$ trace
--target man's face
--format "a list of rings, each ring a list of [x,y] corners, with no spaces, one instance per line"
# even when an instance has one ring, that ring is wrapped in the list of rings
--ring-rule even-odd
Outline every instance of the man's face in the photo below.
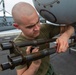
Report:
[[[22,31],[25,36],[29,39],[33,39],[39,35],[40,33],[40,25],[39,16],[38,18],[37,14],[33,14],[33,15],[27,18],[27,19],[26,21],[24,17],[22,23],[23,21],[23,25],[19,25],[19,27]]]

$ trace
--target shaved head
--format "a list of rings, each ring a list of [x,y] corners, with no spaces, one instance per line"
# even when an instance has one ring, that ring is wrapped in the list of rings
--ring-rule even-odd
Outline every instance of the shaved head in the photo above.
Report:
[[[36,12],[32,5],[29,4],[25,2],[21,2],[17,3],[13,8],[12,11],[12,15],[14,19],[14,20],[16,23],[20,23],[21,22],[21,18],[25,16],[25,17],[28,16],[29,17],[31,15]]]

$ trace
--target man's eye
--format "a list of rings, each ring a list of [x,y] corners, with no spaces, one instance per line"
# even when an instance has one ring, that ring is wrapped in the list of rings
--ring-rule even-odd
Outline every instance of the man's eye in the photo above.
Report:
[[[34,27],[36,25],[32,25],[32,26],[25,27],[28,28],[29,28],[29,29]]]

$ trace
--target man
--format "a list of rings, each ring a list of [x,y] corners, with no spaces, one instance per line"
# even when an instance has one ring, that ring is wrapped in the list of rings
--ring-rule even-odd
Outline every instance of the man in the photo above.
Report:
[[[22,32],[15,40],[15,42],[20,42],[28,40],[40,39],[45,38],[45,39],[49,39],[58,34],[64,32],[59,38],[58,37],[56,41],[57,43],[57,51],[58,53],[63,52],[65,52],[67,50],[68,46],[68,40],[74,32],[74,28],[71,26],[64,26],[58,27],[60,26],[55,26],[48,24],[40,24],[39,18],[37,13],[35,9],[29,4],[24,2],[20,2],[18,3],[13,7],[12,11],[12,15],[15,22],[14,26],[22,31]],[[20,66],[16,67],[17,71],[17,75],[55,75],[55,74],[50,64],[49,60],[50,60],[49,56],[45,56],[47,57],[38,60],[23,64],[24,65],[18,65]],[[49,45],[47,44],[42,44],[44,45],[40,45],[39,48],[37,47],[32,50],[32,53],[37,52],[40,50],[42,50],[46,48],[49,48]],[[32,46],[28,46],[23,48],[22,49],[22,53],[25,54],[29,54],[31,53],[30,49],[31,51]]]

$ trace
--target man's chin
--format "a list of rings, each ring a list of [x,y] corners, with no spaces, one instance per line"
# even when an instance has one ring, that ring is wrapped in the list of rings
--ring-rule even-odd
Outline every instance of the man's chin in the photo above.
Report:
[[[40,33],[36,34],[36,37],[40,36],[39,35],[39,34]]]
[[[39,36],[40,35],[38,34],[33,37],[35,38]]]

